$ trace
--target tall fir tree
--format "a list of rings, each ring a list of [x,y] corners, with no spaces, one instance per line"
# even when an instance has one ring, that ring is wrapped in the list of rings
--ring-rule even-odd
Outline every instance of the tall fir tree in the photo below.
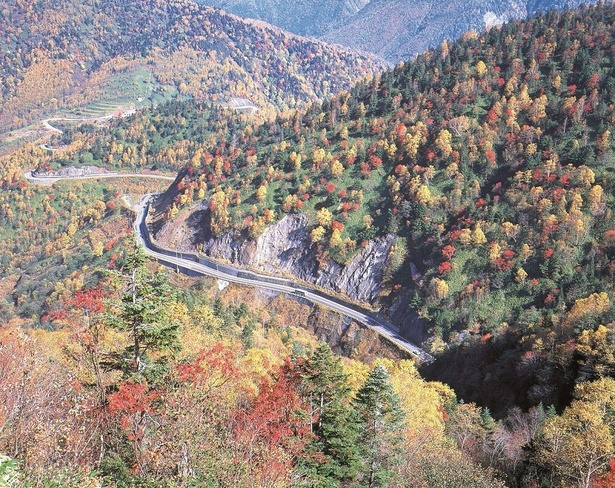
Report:
[[[390,376],[386,368],[382,365],[376,365],[369,375],[364,383],[357,393],[353,403],[359,417],[360,439],[361,452],[363,461],[363,468],[360,479],[361,485],[371,488],[384,486],[388,486],[393,474],[393,469],[401,459],[403,451],[402,443],[405,415],[402,409],[400,401],[390,382]]]
[[[339,482],[348,482],[356,479],[361,465],[361,461],[358,443],[359,434],[358,417],[349,402],[350,388],[340,360],[334,357],[328,344],[322,344],[307,359],[298,361],[298,370],[302,380],[301,392],[309,406],[311,429],[314,439],[309,449],[310,454],[319,453],[323,455],[318,461],[314,461],[315,456],[307,456],[303,463],[303,468],[307,470],[310,486],[339,486]]]
[[[170,306],[175,300],[175,290],[168,284],[165,273],[151,273],[145,266],[145,255],[141,247],[134,252],[128,255],[123,266],[116,276],[122,287],[122,294],[119,301],[115,302],[109,315],[109,322],[112,327],[128,332],[130,343],[115,361],[115,366],[123,372],[125,377],[138,381],[148,380],[151,384],[159,381],[171,356],[180,348],[178,333],[179,324],[173,318],[170,312]]]

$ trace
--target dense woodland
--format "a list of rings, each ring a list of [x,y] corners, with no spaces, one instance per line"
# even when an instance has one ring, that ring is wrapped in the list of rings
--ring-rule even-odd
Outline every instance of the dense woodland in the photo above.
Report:
[[[566,405],[576,382],[612,372],[612,360],[597,351],[613,344],[612,280],[614,267],[613,177],[611,140],[613,39],[610,31],[615,10],[609,5],[561,14],[553,14],[491,30],[481,37],[469,33],[456,44],[441,46],[311,110],[259,126],[224,118],[215,110],[174,103],[150,114],[145,111],[108,132],[73,134],[73,141],[90,138],[101,162],[122,165],[127,159],[139,165],[162,164],[177,168],[187,165],[169,195],[175,198],[167,213],[168,219],[195,200],[210,199],[212,235],[233,231],[255,239],[267,224],[290,212],[306,212],[313,223],[312,238],[318,252],[344,263],[366,240],[383,233],[396,233],[397,239],[383,304],[408,289],[415,291],[410,303],[432,326],[429,348],[448,357],[431,372],[461,388],[464,397],[479,400],[501,414],[512,405]],[[227,136],[199,132],[198,118],[213,119]],[[474,376],[475,367],[458,368],[468,362],[493,369],[489,380]],[[453,377],[466,370],[469,377]],[[418,271],[413,280],[411,262]]]
[[[143,253],[130,253],[94,287],[87,287],[69,296],[52,318],[56,333],[3,328],[0,361],[3,377],[0,449],[18,463],[5,459],[0,463],[5,473],[38,486],[151,486],[321,486],[403,486],[405,477],[412,476],[422,486],[433,486],[433,480],[449,479],[478,486],[499,486],[486,470],[480,469],[450,440],[470,426],[477,439],[485,437],[482,411],[474,406],[457,404],[453,392],[444,385],[422,381],[411,362],[380,361],[371,368],[360,361],[335,359],[327,345],[318,345],[304,330],[282,325],[283,318],[244,302],[227,306],[200,288],[177,294],[162,273],[145,269]],[[442,457],[459,460],[459,466],[443,466]],[[446,421],[447,412],[460,414],[458,421]],[[420,457],[407,457],[420,450]]]
[[[473,33],[372,78],[318,106],[259,124],[205,102],[172,102],[100,128],[88,125],[70,129],[51,143],[64,149],[49,154],[31,146],[2,159],[3,211],[19,237],[23,235],[45,253],[43,230],[26,230],[27,202],[38,202],[47,214],[68,204],[48,197],[63,188],[35,189],[24,184],[19,168],[37,163],[42,168],[94,162],[117,168],[154,167],[179,170],[179,177],[167,192],[167,218],[206,199],[211,213],[210,234],[218,236],[228,232],[255,240],[267,225],[288,213],[305,212],[311,221],[314,252],[344,263],[373,236],[395,234],[382,307],[404,292],[431,330],[426,346],[439,359],[421,370],[423,380],[411,362],[342,360],[288,322],[281,326],[253,303],[223,303],[193,290],[177,294],[162,273],[144,268],[143,257],[118,243],[95,250],[99,240],[91,241],[92,254],[111,261],[57,297],[33,285],[29,296],[49,299],[36,310],[13,308],[10,316],[38,314],[31,323],[44,323],[50,331],[1,328],[0,366],[9,380],[0,392],[0,451],[10,456],[0,467],[39,486],[96,486],[100,482],[122,486],[404,486],[410,478],[415,486],[612,486],[615,482],[615,312],[612,281],[615,270],[614,174],[612,145],[615,6],[610,4],[511,23],[480,36]],[[97,189],[100,205],[75,192],[73,208],[59,212],[58,245],[87,233],[77,225],[70,237],[71,210],[81,217],[90,204],[92,221],[115,215],[114,195]],[[18,241],[3,263],[4,270],[21,269]],[[40,429],[32,429],[25,419],[41,418]]]
[[[0,130],[19,127],[41,116],[58,110],[106,100],[138,103],[137,99],[172,94],[209,100],[224,100],[231,96],[248,97],[270,116],[274,110],[317,100],[350,86],[358,79],[383,66],[383,62],[339,48],[297,37],[275,28],[239,19],[212,8],[201,6],[190,0],[156,1],[97,1],[51,0],[24,1],[0,1],[0,25],[2,54],[0,58]]]

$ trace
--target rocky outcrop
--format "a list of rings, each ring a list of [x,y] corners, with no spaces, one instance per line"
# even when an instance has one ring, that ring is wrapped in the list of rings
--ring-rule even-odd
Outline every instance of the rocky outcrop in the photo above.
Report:
[[[384,357],[394,359],[408,359],[408,354],[395,346],[372,330],[357,323],[351,319],[319,306],[314,306],[309,314],[305,328],[316,336],[320,341],[328,343],[334,353],[349,357],[360,357],[368,363]]]
[[[401,335],[416,344],[422,344],[429,336],[425,323],[418,315],[411,305],[412,299],[412,295],[416,292],[409,288],[402,291],[392,302],[388,310],[389,319],[394,323],[399,326]]]
[[[288,215],[275,224],[268,227],[255,242],[230,233],[216,238],[207,234],[209,216],[206,208],[195,209],[185,222],[180,244],[178,241],[178,233],[163,225],[155,237],[164,244],[165,240],[172,241],[185,250],[198,250],[212,257],[220,259],[276,275],[282,273],[333,291],[344,293],[354,300],[373,303],[378,298],[394,236],[388,235],[372,240],[358,252],[351,261],[344,266],[318,254],[316,245],[311,242],[308,220],[304,214]]]

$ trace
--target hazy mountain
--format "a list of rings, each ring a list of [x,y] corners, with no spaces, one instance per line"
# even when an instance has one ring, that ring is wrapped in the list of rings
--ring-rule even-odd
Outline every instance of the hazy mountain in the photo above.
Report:
[[[135,0],[128,2],[100,2],[93,0],[38,0],[34,2],[0,2],[0,124],[0,128],[21,126],[41,115],[59,109],[85,106],[94,102],[115,100],[133,103],[150,97],[152,93],[177,94],[215,101],[228,96],[248,98],[261,107],[282,108],[296,105],[298,101],[317,100],[337,91],[349,88],[357,79],[379,69],[384,64],[369,56],[364,56],[311,39],[305,39],[269,25],[239,18],[192,1],[170,0]]]
[[[482,30],[488,25],[524,16],[526,12],[521,3],[514,0],[502,2],[495,0],[472,0],[441,2],[430,0],[417,0],[413,2],[402,0],[372,0],[361,12],[351,18],[336,25],[323,38],[329,42],[346,45],[375,53],[391,61],[404,60],[440,43],[443,38],[456,39],[464,32],[473,29]]]
[[[371,0],[309,0],[300,2],[285,0],[198,0],[204,4],[214,6],[244,17],[259,19],[281,27],[289,31],[302,35],[311,35],[316,36],[321,35],[329,31],[332,25],[342,20],[351,18],[359,12]]]
[[[403,0],[371,0],[364,8],[355,15],[332,26],[329,32],[323,36],[323,40],[356,48],[375,53],[392,62],[406,59],[437,45],[444,39],[455,40],[464,32],[474,29],[480,32],[486,28],[514,19],[521,19],[540,11],[558,8],[577,6],[583,3],[593,3],[576,0],[569,2],[554,0],[504,0],[454,0],[446,2],[435,2],[431,0],[418,0],[411,2]]]
[[[444,2],[431,0],[313,0],[302,2],[283,0],[199,0],[205,4],[219,7],[241,16],[259,19],[272,23],[292,32],[303,35],[319,35],[325,40],[375,53],[392,62],[403,60],[438,44],[444,39],[454,40],[464,32],[473,29],[481,31],[488,27],[508,20],[524,18],[536,12],[557,8],[574,7],[584,3],[595,3],[595,1],[570,0],[452,0]]]

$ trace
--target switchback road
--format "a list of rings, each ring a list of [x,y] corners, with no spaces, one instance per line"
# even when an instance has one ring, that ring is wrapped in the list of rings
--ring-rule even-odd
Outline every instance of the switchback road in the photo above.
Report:
[[[176,268],[181,271],[204,275],[230,282],[289,294],[329,308],[353,319],[373,330],[386,339],[422,362],[427,363],[433,362],[435,358],[422,349],[399,335],[399,328],[380,315],[306,285],[297,283],[291,280],[273,277],[239,269],[216,261],[206,257],[161,247],[152,241],[146,221],[151,195],[145,195],[135,208],[136,216],[133,227],[137,243],[142,246],[146,254],[162,263]],[[174,180],[174,178],[160,175],[109,173],[83,176],[33,176],[31,171],[25,174],[29,182],[40,184],[50,184],[62,179],[86,179],[143,177]]]
[[[42,120],[42,124],[48,131],[55,132],[61,134],[63,133],[63,131],[53,126],[52,126],[50,122],[58,121],[79,122],[84,122],[102,121],[111,119],[114,115],[105,115],[105,116],[86,118],[59,117],[49,118]]]
[[[52,184],[61,180],[82,180],[106,178],[144,178],[157,179],[169,181],[175,181],[174,177],[162,175],[134,173],[125,173],[113,172],[92,174],[77,176],[64,176],[52,175],[48,176],[40,175],[35,175],[32,170],[25,173],[25,176],[28,181],[32,183],[45,184]]]
[[[399,328],[394,325],[379,315],[324,293],[319,290],[285,279],[276,278],[238,269],[205,257],[160,247],[152,241],[146,222],[149,206],[149,195],[142,199],[137,208],[137,216],[134,223],[134,230],[137,241],[144,249],[146,254],[165,264],[184,270],[189,270],[195,273],[209,276],[230,282],[281,292],[297,296],[315,304],[322,305],[354,319],[363,324],[422,362],[431,362],[435,359],[422,349],[399,335]]]

